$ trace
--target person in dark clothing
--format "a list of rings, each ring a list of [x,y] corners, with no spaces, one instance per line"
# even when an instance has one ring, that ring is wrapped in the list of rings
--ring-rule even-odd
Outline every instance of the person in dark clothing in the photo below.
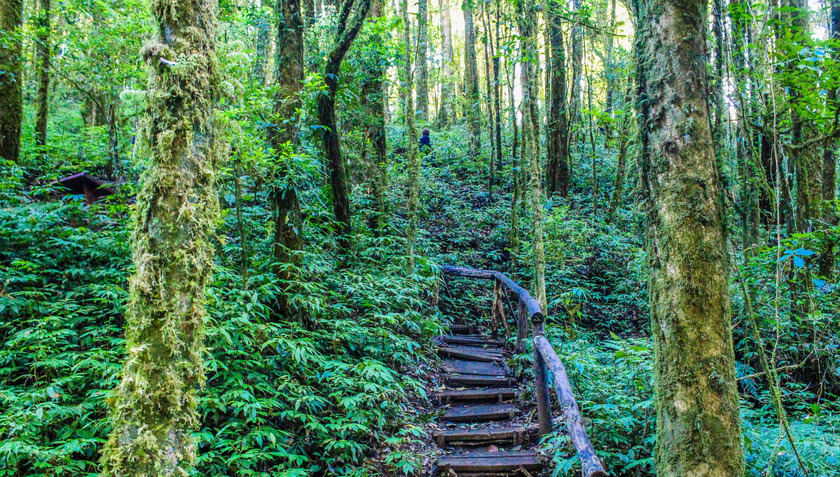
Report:
[[[428,129],[424,129],[421,136],[419,140],[419,148],[421,153],[426,152],[431,152],[431,143],[429,134],[430,134]]]

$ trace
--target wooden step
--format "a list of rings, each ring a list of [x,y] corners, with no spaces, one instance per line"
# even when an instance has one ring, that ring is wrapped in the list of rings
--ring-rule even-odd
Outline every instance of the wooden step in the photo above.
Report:
[[[440,419],[451,422],[480,422],[494,420],[511,419],[515,417],[518,411],[515,405],[511,404],[469,404],[465,405],[454,405],[445,411]]]
[[[502,361],[503,357],[501,353],[494,352],[483,349],[459,346],[443,346],[438,349],[438,355],[447,356],[453,358],[471,361],[488,362]]]
[[[453,324],[449,326],[449,330],[451,334],[469,335],[475,333],[475,326],[471,325],[461,325]]]
[[[435,441],[439,447],[444,448],[447,444],[451,445],[455,444],[471,446],[497,444],[515,446],[522,445],[530,442],[530,433],[529,429],[518,426],[513,427],[504,427],[469,429],[460,429],[436,432],[433,436]]]
[[[443,339],[446,343],[453,344],[458,344],[470,346],[484,346],[501,347],[504,343],[498,340],[494,340],[477,335],[453,335],[451,336],[444,336]]]
[[[455,360],[442,360],[441,367],[444,372],[452,373],[495,376],[505,376],[511,374],[509,368],[505,365],[501,363],[484,362]]]
[[[456,390],[445,391],[437,393],[434,396],[440,404],[453,402],[472,401],[495,401],[500,403],[506,400],[514,399],[518,391],[514,388],[493,388],[491,389],[478,389]]]
[[[509,386],[515,384],[515,380],[504,376],[493,376],[470,374],[462,374],[451,374],[444,377],[444,383],[450,386],[457,387],[473,386],[476,387],[498,387]]]
[[[538,470],[540,466],[538,454],[532,451],[506,451],[504,452],[473,452],[461,454],[442,456],[438,463],[438,470],[443,473],[453,470],[460,476],[464,473],[511,473],[521,468],[529,471]]]

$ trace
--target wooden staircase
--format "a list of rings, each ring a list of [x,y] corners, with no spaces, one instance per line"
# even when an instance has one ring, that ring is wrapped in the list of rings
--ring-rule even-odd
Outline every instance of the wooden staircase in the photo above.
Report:
[[[513,402],[518,394],[515,381],[504,361],[505,353],[501,342],[476,334],[474,328],[463,325],[454,325],[449,328],[452,335],[444,337],[442,344],[438,350],[445,389],[434,395],[439,409],[438,421],[444,429],[434,434],[434,441],[447,453],[438,460],[438,474],[447,477],[512,476],[525,476],[537,475],[541,468],[538,454],[532,450],[522,450],[535,442],[536,429],[528,429],[513,420],[521,413]]]

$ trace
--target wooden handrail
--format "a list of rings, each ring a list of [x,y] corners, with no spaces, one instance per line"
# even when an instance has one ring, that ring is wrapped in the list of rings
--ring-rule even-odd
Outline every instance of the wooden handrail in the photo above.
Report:
[[[521,353],[524,348],[524,340],[527,335],[527,327],[530,322],[533,337],[534,349],[535,393],[537,400],[539,429],[542,436],[552,431],[552,421],[548,380],[548,371],[553,377],[553,383],[562,412],[562,416],[573,444],[581,460],[583,477],[606,477],[607,475],[586,432],[580,410],[573,395],[570,382],[564,367],[557,354],[544,334],[544,315],[538,301],[533,298],[529,292],[501,272],[489,270],[480,270],[462,267],[442,266],[441,270],[444,274],[469,278],[488,279],[494,280],[494,295],[492,315],[493,335],[497,334],[499,321],[508,329],[501,298],[502,288],[517,296],[518,300],[516,353]]]

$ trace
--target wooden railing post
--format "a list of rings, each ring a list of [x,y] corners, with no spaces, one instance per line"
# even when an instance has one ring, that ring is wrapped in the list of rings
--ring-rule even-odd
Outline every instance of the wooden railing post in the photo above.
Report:
[[[537,403],[539,431],[541,436],[551,432],[553,425],[552,421],[549,390],[546,363],[538,347],[534,345],[534,362],[535,384],[535,391]],[[534,337],[540,336],[544,336],[543,316],[536,315],[533,317],[532,328]]]
[[[496,339],[498,336],[499,320],[499,311],[501,300],[501,289],[500,284],[498,280],[494,279],[493,297],[493,301],[491,315],[492,328],[491,333],[493,338]]]
[[[527,310],[523,301],[519,300],[518,314],[517,319],[517,337],[514,352],[516,354],[522,353],[524,349],[526,336],[527,336],[528,314]]]

